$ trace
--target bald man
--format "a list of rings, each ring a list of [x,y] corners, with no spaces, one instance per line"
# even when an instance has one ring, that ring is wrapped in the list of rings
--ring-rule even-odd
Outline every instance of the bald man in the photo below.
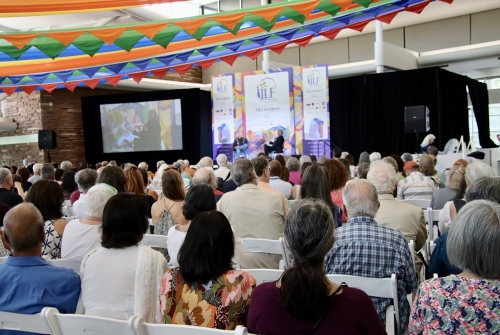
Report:
[[[270,174],[269,183],[270,187],[280,192],[284,195],[286,199],[291,199],[292,191],[292,185],[288,182],[284,181],[280,179],[281,171],[281,165],[278,161],[274,160],[269,163],[270,170]]]
[[[207,184],[213,188],[214,190],[214,194],[217,202],[221,198],[224,193],[217,189],[217,178],[212,168],[209,168],[205,167],[198,170],[194,173],[193,181],[192,179],[193,184]]]
[[[44,220],[41,214],[35,206],[29,203],[23,203],[11,209],[4,217],[4,229],[1,233],[4,245],[11,250],[12,254],[4,263],[0,264],[0,284],[3,294],[0,294],[0,311],[27,314],[37,314],[45,307],[55,307],[62,313],[75,313],[81,288],[80,276],[71,269],[52,266],[41,256],[42,246],[45,240]],[[26,335],[31,333],[10,331],[8,334]]]

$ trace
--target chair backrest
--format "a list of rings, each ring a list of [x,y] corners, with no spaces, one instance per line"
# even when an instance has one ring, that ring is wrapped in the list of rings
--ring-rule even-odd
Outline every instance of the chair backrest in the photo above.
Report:
[[[23,314],[4,312],[0,312],[0,330],[13,330],[25,332],[29,332],[43,334],[53,334],[49,326],[44,317],[44,313],[49,308],[45,307],[41,313],[31,315],[27,314]]]
[[[430,254],[431,256],[436,246],[435,242],[434,241],[430,241],[429,250],[430,248]]]
[[[72,200],[66,200],[63,202],[63,206],[72,206],[71,201]]]
[[[0,257],[0,263],[2,263],[6,262],[6,261],[8,257]]]
[[[388,309],[386,322],[390,323],[395,317],[396,321],[396,333],[399,334],[400,325],[399,320],[399,308],[397,286],[397,279],[395,274],[391,274],[391,278],[374,278],[353,276],[347,275],[329,274],[327,276],[329,280],[339,284],[345,282],[350,287],[359,289],[363,291],[368,295],[373,297],[388,298],[393,298],[393,314],[392,314],[392,309]]]
[[[431,207],[431,200],[421,199],[406,199],[402,200],[399,200],[399,201],[407,203],[424,209]]]
[[[50,308],[45,311],[45,317],[53,335],[106,335],[110,334],[131,335],[136,335],[134,328],[134,320],[138,318],[134,315],[128,320],[120,320],[108,318],[76,314],[61,314],[54,308]]]
[[[74,260],[60,259],[48,259],[47,261],[52,265],[58,267],[68,268],[73,269],[76,273],[80,273],[81,264],[82,263]]]
[[[297,201],[298,200],[294,199],[292,200],[288,200],[288,204],[291,209],[295,204]]]
[[[286,266],[286,259],[283,239],[282,237],[278,240],[263,239],[253,238],[246,238],[242,239],[243,244],[245,253],[262,253],[278,255],[282,256],[282,263],[280,260],[280,269],[284,269]]]
[[[134,328],[136,335],[164,335],[168,334],[183,335],[249,335],[246,327],[242,326],[237,326],[235,330],[224,330],[186,325],[164,324],[155,324],[145,323],[142,318],[138,318],[134,320]]]
[[[253,276],[256,280],[256,284],[258,285],[262,283],[275,281],[279,279],[282,275],[283,274],[283,270],[268,269],[245,269],[243,270]]]
[[[415,273],[416,272],[415,257],[415,242],[412,240],[409,241],[408,245],[410,252],[413,265],[414,269]]]
[[[63,206],[62,209],[63,216],[70,217],[74,216],[74,214],[73,207],[71,206]]]
[[[167,248],[167,237],[169,236],[161,235],[149,234],[145,234],[140,242],[140,244],[146,245],[151,247],[166,248]]]
[[[434,210],[430,207],[424,210],[424,216],[427,223],[427,227],[428,237],[429,240],[434,241],[437,237],[438,239],[438,228],[436,224],[433,222],[438,222],[439,220],[439,215],[441,210]]]

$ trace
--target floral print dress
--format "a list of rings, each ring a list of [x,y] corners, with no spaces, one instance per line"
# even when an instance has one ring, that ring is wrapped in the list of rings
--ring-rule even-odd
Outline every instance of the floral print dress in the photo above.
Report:
[[[413,306],[408,330],[408,334],[482,334],[500,334],[500,281],[493,280],[470,279],[455,275],[451,275],[447,277],[432,279],[422,283],[419,289]]]
[[[174,324],[191,325],[219,329],[234,330],[237,325],[246,325],[248,310],[252,294],[256,286],[256,280],[246,272],[237,270],[231,270],[216,279],[204,284],[200,282],[194,283],[185,283],[178,268],[174,268],[165,273],[161,283],[160,296],[161,313],[164,318],[166,324]]]

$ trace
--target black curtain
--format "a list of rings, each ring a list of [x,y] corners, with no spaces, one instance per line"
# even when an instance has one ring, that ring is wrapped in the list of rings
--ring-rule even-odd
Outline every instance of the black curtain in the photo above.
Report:
[[[467,85],[469,90],[469,94],[472,104],[474,113],[478,127],[478,131],[479,141],[482,148],[493,148],[498,146],[490,139],[489,124],[489,102],[487,85],[472,79],[468,78]]]
[[[419,149],[420,143],[427,134],[420,134],[418,141],[416,134],[404,134],[404,107],[424,105],[430,109],[430,132],[436,136],[436,144],[441,151],[450,138],[459,138],[462,134],[468,142],[469,134],[467,111],[467,98],[466,87],[468,78],[437,68],[415,70],[366,75],[330,80],[330,105],[332,146],[336,145],[349,152],[357,159],[362,151],[378,151],[384,156],[391,154],[401,154],[405,152],[416,153]]]

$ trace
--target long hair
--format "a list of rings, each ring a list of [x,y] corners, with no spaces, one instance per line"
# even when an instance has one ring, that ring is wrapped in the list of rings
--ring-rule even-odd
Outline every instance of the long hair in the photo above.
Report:
[[[127,179],[127,183],[125,187],[126,191],[134,193],[138,195],[142,195],[146,194],[144,182],[141,174],[138,170],[138,168],[134,165],[128,165],[124,170],[125,175]]]
[[[336,191],[340,190],[344,187],[348,180],[349,172],[348,168],[338,159],[329,159],[324,162],[324,166],[327,170],[329,175],[330,181],[329,183],[331,191]]]
[[[168,199],[174,201],[183,201],[185,198],[185,193],[184,184],[180,173],[175,169],[168,169],[168,168],[163,171],[162,176],[162,191],[164,196]]]
[[[292,316],[299,320],[312,321],[327,307],[329,300],[330,283],[324,272],[324,258],[333,245],[334,241],[334,226],[332,213],[324,201],[317,199],[300,199],[290,211],[285,221],[284,228],[285,240],[293,256],[294,261],[293,266],[285,271],[282,276],[279,291],[281,301]]]
[[[318,164],[314,164],[306,169],[303,174],[301,182],[300,193],[300,199],[315,198],[320,199],[326,202],[330,207],[334,207],[331,197],[329,182],[329,177],[327,169],[323,166]]]
[[[61,207],[65,200],[60,186],[56,182],[49,180],[40,180],[32,185],[26,197],[25,201],[34,204],[42,214],[44,221],[56,219],[60,219],[63,216]]]

